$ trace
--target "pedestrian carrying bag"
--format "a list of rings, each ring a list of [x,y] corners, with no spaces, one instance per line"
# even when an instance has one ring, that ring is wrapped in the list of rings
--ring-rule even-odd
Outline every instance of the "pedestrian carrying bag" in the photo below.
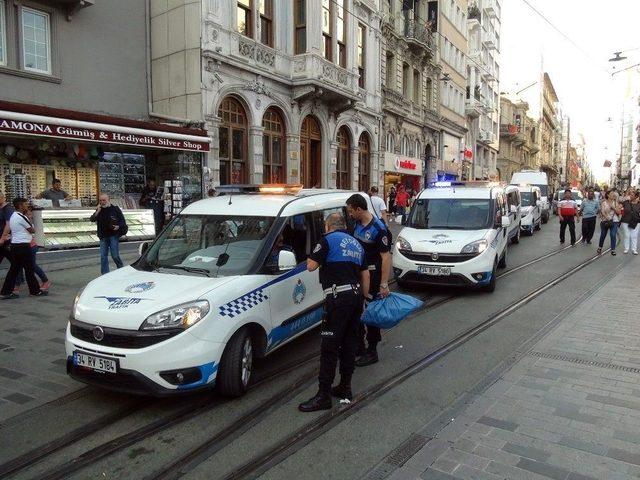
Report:
[[[392,293],[388,296],[370,302],[360,320],[367,325],[373,326],[384,329],[388,329],[395,326],[410,314],[414,312],[422,306],[423,302],[409,295],[397,293]]]

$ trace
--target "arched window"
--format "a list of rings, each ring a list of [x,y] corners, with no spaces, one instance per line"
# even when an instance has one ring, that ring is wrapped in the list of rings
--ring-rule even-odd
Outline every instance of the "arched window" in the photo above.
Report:
[[[359,160],[358,165],[358,187],[359,191],[368,191],[370,186],[370,143],[368,133],[362,133],[358,143],[358,156]]]
[[[392,153],[394,153],[395,148],[394,139],[393,135],[389,132],[386,137],[386,151]]]
[[[285,125],[281,115],[277,109],[271,107],[264,113],[262,125],[264,127],[263,140],[263,181],[266,183],[286,183],[286,162],[285,147],[286,143],[285,134]]]
[[[407,137],[405,135],[402,140],[402,144],[401,153],[403,155],[408,155],[409,153],[409,141]]]
[[[414,153],[415,157],[419,158],[421,155],[421,144],[419,140],[418,139],[415,143]]]
[[[222,102],[219,108],[218,114],[221,119],[221,123],[219,129],[219,148],[220,170],[220,180],[221,184],[235,184],[247,182],[247,161],[248,157],[247,148],[247,140],[248,136],[247,125],[247,119],[245,111],[243,107],[238,100],[233,97],[226,97]]]
[[[343,125],[339,130],[336,138],[338,143],[336,173],[336,188],[350,190],[351,186],[350,170],[351,170],[349,130]]]

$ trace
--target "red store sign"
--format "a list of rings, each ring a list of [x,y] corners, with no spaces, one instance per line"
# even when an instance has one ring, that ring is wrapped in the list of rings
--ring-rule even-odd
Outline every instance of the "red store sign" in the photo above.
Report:
[[[209,152],[209,143],[205,137],[197,137],[176,135],[176,137],[190,137],[188,138],[171,138],[172,134],[163,136],[163,132],[158,132],[145,130],[141,131],[117,131],[60,125],[49,123],[15,120],[0,117],[0,132],[4,132],[25,135],[41,136],[80,141],[113,144],[132,145],[144,147],[203,152]]]
[[[416,170],[418,165],[414,162],[410,160],[406,159],[402,159],[398,156],[395,161],[395,166],[397,170],[402,169]]]

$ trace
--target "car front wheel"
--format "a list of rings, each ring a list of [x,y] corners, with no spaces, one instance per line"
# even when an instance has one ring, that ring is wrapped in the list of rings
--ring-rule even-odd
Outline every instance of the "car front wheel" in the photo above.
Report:
[[[217,380],[218,389],[221,395],[228,397],[239,397],[245,394],[248,388],[251,376],[253,363],[253,343],[248,330],[245,327],[234,334],[227,344],[221,359]]]

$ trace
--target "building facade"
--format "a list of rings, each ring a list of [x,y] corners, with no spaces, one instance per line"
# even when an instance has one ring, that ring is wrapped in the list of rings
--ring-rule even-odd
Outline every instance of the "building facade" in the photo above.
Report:
[[[538,132],[538,124],[528,114],[529,105],[522,101],[513,101],[502,95],[500,101],[501,105],[500,146],[497,163],[498,180],[509,182],[513,173],[526,169],[536,169],[536,159],[539,149],[537,142]]]
[[[541,92],[540,127],[540,144],[541,148],[539,158],[539,169],[546,172],[548,176],[549,185],[554,189],[558,188],[560,180],[559,175],[560,170],[559,141],[561,137],[561,124],[558,119],[558,108],[559,100],[549,75],[545,72],[543,76]]]
[[[376,1],[337,0],[263,0],[199,0],[182,2],[174,8],[159,0],[151,0],[152,101],[154,113],[203,122],[213,141],[206,162],[209,184],[250,183],[300,183],[307,187],[366,189],[371,185],[381,185],[383,163],[379,154],[382,107],[380,6]]]
[[[468,23],[469,49],[467,60],[467,78],[468,84],[466,89],[465,112],[467,119],[468,132],[466,138],[467,149],[471,149],[473,160],[472,179],[494,179],[498,177],[497,164],[500,137],[499,133],[500,117],[500,92],[499,87],[500,67],[499,63],[500,43],[501,6],[497,0],[478,0],[469,3]]]
[[[383,104],[383,121],[382,126],[385,197],[393,185],[401,184],[410,189],[419,190],[424,186],[425,179],[436,179],[439,139],[439,97],[438,84],[441,70],[437,65],[437,2],[417,1],[412,3],[383,0],[382,36]]]
[[[440,36],[439,54],[442,71],[445,80],[440,82],[441,128],[440,156],[441,160],[437,173],[438,179],[471,179],[471,164],[465,158],[467,127],[465,109],[465,103],[467,84],[467,56],[468,52],[467,25],[467,13],[468,7],[467,0],[440,0],[439,4],[438,29]]]

